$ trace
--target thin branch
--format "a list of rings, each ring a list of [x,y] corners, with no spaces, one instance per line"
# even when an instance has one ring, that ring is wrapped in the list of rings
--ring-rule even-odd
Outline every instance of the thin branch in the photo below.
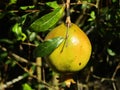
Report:
[[[10,52],[9,51],[8,58],[14,57],[12,58],[16,58],[14,59],[17,60],[17,61],[25,63],[34,65],[38,66],[36,63],[32,62],[31,62],[28,60],[14,53]],[[6,51],[8,50],[4,47],[0,45],[0,49],[4,51]]]
[[[112,83],[113,87],[113,90],[117,90],[115,83],[115,82]]]
[[[118,70],[120,69],[120,63],[119,63],[116,68],[113,74],[111,79],[114,80]],[[113,90],[117,90],[117,88],[115,82],[112,82],[113,88]]]
[[[23,10],[22,12],[30,13],[33,12],[40,12],[40,9],[31,9],[33,10],[27,9],[29,10]],[[97,4],[87,2],[86,4],[92,6],[96,7],[97,9],[99,5],[99,1],[101,0],[97,0],[96,3]],[[76,3],[70,3],[70,5],[80,5],[85,4],[83,2],[79,1]],[[10,12],[14,12],[15,13],[20,12],[20,10],[7,10]],[[38,4],[43,6],[47,4],[39,2],[38,3]],[[6,10],[4,10],[0,9],[0,12],[6,12]],[[61,5],[60,3],[59,5]]]
[[[23,79],[27,77],[28,75],[28,73],[24,73],[26,74],[21,75],[16,78],[12,79],[12,80],[7,82],[4,84],[0,86],[0,90],[2,90],[9,87],[10,86],[16,83],[17,82],[18,82]]]
[[[71,23],[70,14],[70,0],[66,0],[66,15],[67,13],[66,22],[67,26],[69,27]]]
[[[112,81],[113,90],[117,90],[117,87],[115,81],[116,81],[115,78],[116,75],[118,70],[120,69],[120,62],[116,67],[116,68],[111,78],[107,78],[101,77],[94,75],[92,75],[93,77],[101,81],[101,82],[108,81]]]
[[[36,69],[37,73],[37,78],[38,82],[42,81],[42,68],[41,67],[37,67]],[[36,64],[40,66],[42,66],[42,58],[41,57],[37,57],[36,60]],[[41,88],[41,85],[38,85],[38,90],[42,89]]]
[[[3,83],[1,87],[0,85],[0,89],[8,88],[9,86],[14,84],[19,81],[23,79],[29,75],[34,78],[38,80],[38,78],[36,76],[31,74],[27,69],[22,66],[21,65],[21,64],[17,63],[19,62],[16,62],[18,66],[19,65],[26,73],[22,75],[21,75],[14,79],[5,83],[4,85]],[[21,57],[16,54],[11,52],[10,55],[11,56],[13,57],[18,61],[22,62],[27,63],[41,67],[41,65],[39,65],[33,62],[29,63],[31,62],[28,62],[28,60]],[[50,85],[44,81],[41,80],[39,83],[45,85],[45,87],[50,88],[54,90],[56,90],[55,87]],[[4,50],[2,51],[7,51],[7,50],[4,46],[3,48],[0,44],[0,49]],[[10,57],[9,56],[9,58],[10,58]]]
[[[34,10],[25,10],[20,12],[24,12],[29,13],[34,12],[40,12],[40,10],[36,9],[32,9]],[[13,12],[16,13],[21,11],[19,10],[9,10],[7,12]],[[0,9],[0,12],[5,12],[7,11],[5,10]]]
[[[18,64],[27,74],[33,78],[37,79],[39,82],[37,83],[45,85],[46,88],[50,88],[54,90],[56,90],[54,86],[51,85],[44,81],[43,82],[41,78],[43,78],[41,76],[37,76],[33,75],[33,71],[32,73],[28,70],[22,66],[17,62],[17,66]],[[38,59],[39,59],[39,58],[38,57]],[[37,62],[37,64],[38,64],[38,63]],[[37,71],[37,73],[38,73],[38,72]],[[40,74],[39,73],[39,75],[40,75]],[[12,83],[11,84],[12,86]],[[14,84],[14,83],[13,82],[13,84]],[[39,89],[40,89],[40,88],[39,87]]]
[[[35,44],[23,42],[22,44],[25,45],[36,47],[36,45]]]
[[[101,81],[101,82],[108,81],[115,81],[115,79],[108,78],[104,77],[100,77],[95,75],[92,75],[94,79],[95,78]]]
[[[112,79],[114,79],[117,73],[117,72],[120,68],[120,63],[119,63],[116,68],[112,76]]]

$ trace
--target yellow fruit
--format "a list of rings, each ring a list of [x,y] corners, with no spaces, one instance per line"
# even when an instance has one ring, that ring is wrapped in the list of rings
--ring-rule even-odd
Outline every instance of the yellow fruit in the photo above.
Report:
[[[47,61],[49,65],[50,65],[52,69],[60,73],[71,73],[76,72],[84,68],[88,62],[91,54],[91,44],[86,34],[76,25],[72,23],[68,30],[68,34],[67,39],[66,39],[52,52],[49,56]],[[53,38],[60,36],[62,36],[64,38],[66,37],[66,33],[67,27],[63,22],[62,24],[53,29],[51,32],[49,32],[45,39],[45,40]]]

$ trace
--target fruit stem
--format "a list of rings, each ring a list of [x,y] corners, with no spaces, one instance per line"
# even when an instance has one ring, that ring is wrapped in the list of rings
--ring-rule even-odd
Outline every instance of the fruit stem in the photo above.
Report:
[[[67,16],[66,19],[66,23],[69,27],[71,23],[70,14],[70,0],[66,0],[66,12]]]
[[[66,15],[67,13],[66,21],[67,27],[65,40],[66,38],[67,40],[69,28],[71,24],[70,13],[70,0],[66,0]]]
[[[67,47],[67,41],[69,28],[71,24],[70,13],[70,0],[66,0],[66,13],[67,15],[66,20],[67,28],[66,32],[65,41],[62,48],[61,52],[61,54],[66,44]]]
[[[65,46],[67,46],[68,33],[69,29],[69,24],[67,24],[66,35],[65,33],[66,37],[65,35],[65,40],[62,48],[60,52],[61,53],[62,53]]]

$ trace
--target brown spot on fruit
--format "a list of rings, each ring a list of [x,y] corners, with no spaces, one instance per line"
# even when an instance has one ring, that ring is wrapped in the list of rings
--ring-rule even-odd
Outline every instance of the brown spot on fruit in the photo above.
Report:
[[[81,65],[81,62],[78,64]]]

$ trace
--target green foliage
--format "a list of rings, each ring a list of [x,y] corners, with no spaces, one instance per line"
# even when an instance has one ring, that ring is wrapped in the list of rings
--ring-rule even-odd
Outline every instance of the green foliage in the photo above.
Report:
[[[60,6],[56,3],[58,2],[54,1],[52,2],[48,2],[45,4],[55,9],[59,8]]]
[[[26,83],[22,85],[22,87],[23,89],[21,90],[33,90],[29,84]]]
[[[36,6],[33,5],[31,6],[21,6],[20,9],[23,10],[27,10],[28,8],[31,9],[32,9]]]
[[[35,32],[31,32],[29,35],[29,40],[32,41],[35,39],[36,35],[36,33]]]
[[[107,51],[110,56],[115,56],[116,55],[115,52],[108,48]]]
[[[113,4],[114,3],[118,0],[112,0]]]
[[[96,16],[95,17],[95,12],[93,10],[90,14],[91,19],[90,17],[88,20],[88,21],[92,21],[95,20]]]
[[[57,38],[50,39],[46,41],[42,42],[44,43],[39,44],[39,46],[35,49],[34,54],[35,57],[43,57],[49,55],[51,53],[53,53],[51,52],[55,49],[62,43],[63,39],[62,37],[55,37]]]
[[[3,53],[0,52],[1,53],[0,56],[0,61],[5,59],[7,57],[8,53],[6,52],[1,52]]]
[[[22,40],[23,42],[26,38],[26,35],[22,32],[22,28],[17,22],[12,28],[12,32],[14,33],[17,39],[18,40]]]
[[[9,59],[4,63],[7,65],[9,65],[14,68],[16,65],[16,61],[13,59]]]
[[[65,7],[61,7],[63,8],[58,8],[54,10],[55,11],[48,13],[50,14],[47,14],[33,22],[30,26],[30,29],[36,32],[46,31],[47,30],[57,23],[59,21],[63,14],[64,10]]]
[[[0,39],[1,44],[2,43],[13,44],[14,44],[14,42],[6,38],[2,39]]]
[[[10,0],[9,4],[15,4],[17,1],[18,0]]]

